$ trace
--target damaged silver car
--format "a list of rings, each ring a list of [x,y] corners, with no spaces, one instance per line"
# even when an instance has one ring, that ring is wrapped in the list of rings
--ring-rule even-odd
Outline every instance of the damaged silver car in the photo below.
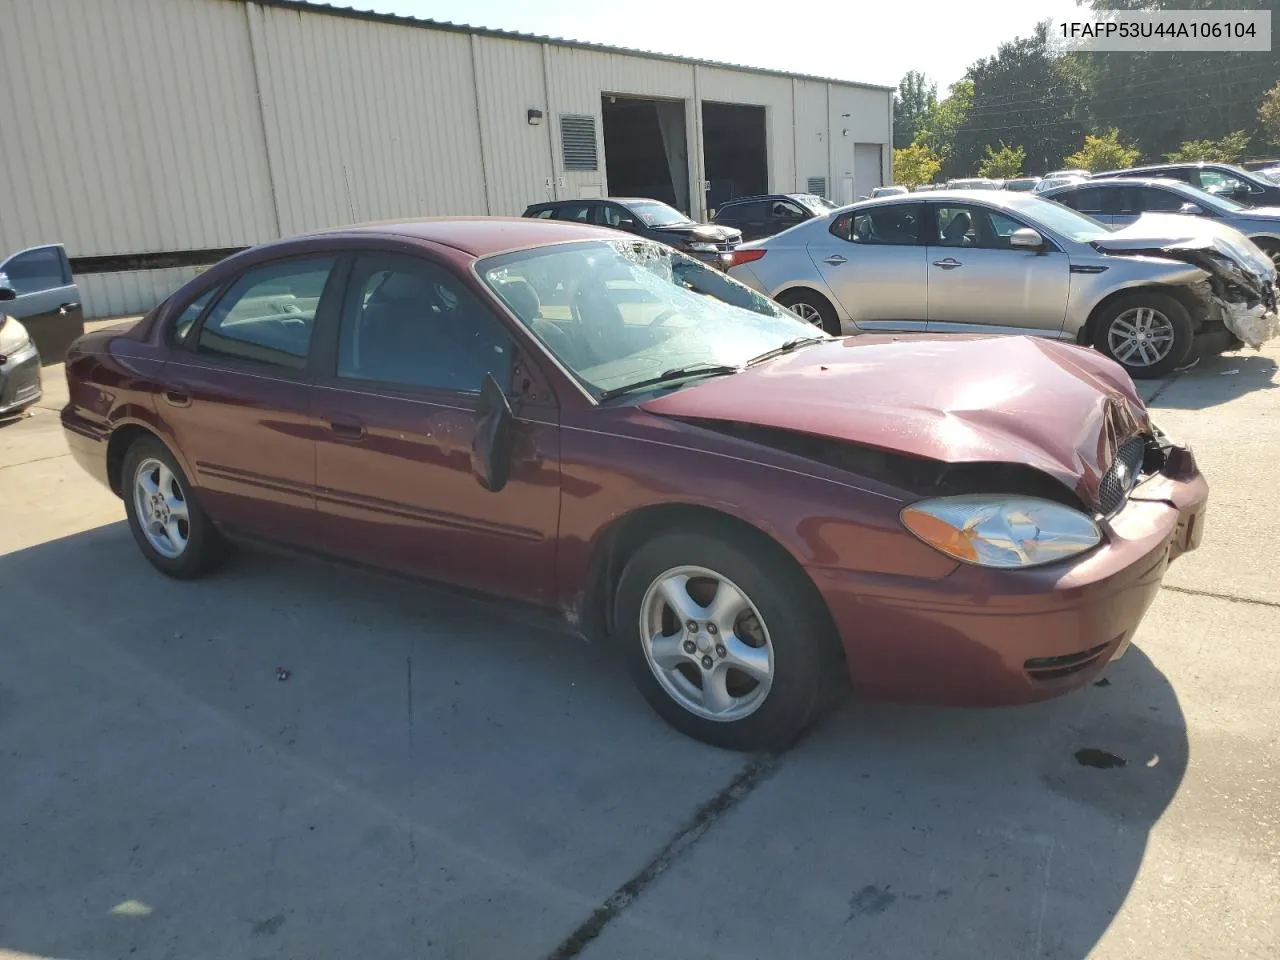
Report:
[[[765,240],[744,244],[733,255],[729,273],[832,333],[874,331],[980,334],[1027,334],[1092,345],[1122,365],[1133,378],[1158,377],[1202,355],[1267,338],[1275,318],[1276,270],[1252,243],[1223,225],[1193,217],[1145,218],[1119,231],[1057,203],[1017,192],[948,192],[867,201],[842,208]]]

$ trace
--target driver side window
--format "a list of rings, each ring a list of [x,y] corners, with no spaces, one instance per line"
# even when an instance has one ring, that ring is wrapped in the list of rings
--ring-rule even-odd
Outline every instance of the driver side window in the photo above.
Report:
[[[294,370],[305,369],[319,302],[335,260],[331,255],[278,261],[250,269],[233,282],[211,312],[199,332],[196,352],[206,355],[244,360]]]

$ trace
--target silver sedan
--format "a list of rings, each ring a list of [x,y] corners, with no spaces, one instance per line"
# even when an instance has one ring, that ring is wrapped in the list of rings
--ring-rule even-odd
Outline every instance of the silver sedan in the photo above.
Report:
[[[764,293],[831,333],[867,331],[1029,334],[1096,346],[1137,377],[1160,376],[1204,351],[1234,346],[1237,339],[1224,323],[1232,310],[1274,301],[1274,272],[1262,258],[1236,249],[1231,230],[1210,239],[1223,249],[1218,259],[1189,256],[1180,247],[1186,236],[1121,234],[1062,205],[1026,193],[950,191],[861,202],[807,222],[768,239],[743,245],[734,255],[730,275]],[[1214,294],[1206,282],[1221,260],[1236,262],[1242,258]]]
[[[1218,220],[1236,229],[1249,238],[1280,267],[1280,207],[1251,207],[1173,179],[1125,177],[1090,180],[1045,192],[1044,197],[1066,205],[1108,225],[1123,226],[1134,222],[1145,213],[1178,213]]]

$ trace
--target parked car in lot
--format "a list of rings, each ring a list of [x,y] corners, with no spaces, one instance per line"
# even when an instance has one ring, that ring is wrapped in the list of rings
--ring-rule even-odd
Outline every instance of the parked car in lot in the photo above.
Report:
[[[1145,178],[1162,178],[1180,180],[1212,194],[1225,197],[1250,206],[1280,206],[1280,185],[1266,178],[1233,165],[1207,162],[1189,162],[1160,164],[1104,172],[1093,175],[1097,178],[1132,177]]]
[[[1029,177],[1022,177],[1004,180],[1003,189],[1014,192],[1033,192],[1043,178],[1031,176]]]
[[[22,323],[46,362],[56,363],[60,361],[71,342],[85,331],[79,292],[71,273],[69,260],[61,244],[46,244],[14,252],[0,262],[0,285],[11,289],[15,296],[2,307],[5,313]]]
[[[1095,178],[1080,184],[1060,188],[1044,193],[1044,197],[1064,204],[1105,224],[1120,226],[1130,224],[1146,213],[1170,213],[1199,216],[1220,221],[1238,230],[1256,244],[1276,265],[1280,267],[1280,208],[1249,207],[1222,196],[1216,196],[1179,181],[1160,178]]]
[[[1090,178],[1073,175],[1062,176],[1050,174],[1042,178],[1032,189],[1032,193],[1039,195],[1060,186],[1083,182]]]
[[[715,212],[712,223],[739,231],[742,239],[749,240],[770,236],[817,216],[826,214],[832,207],[828,202],[813,194],[767,195],[735,198],[724,203]]]
[[[194,577],[224,558],[227,538],[249,535],[558,610],[587,634],[612,645],[655,710],[682,731],[721,746],[749,749],[787,744],[847,680],[865,694],[932,703],[998,705],[1045,699],[1086,684],[1123,652],[1157,590],[1167,560],[1199,544],[1207,488],[1191,454],[1157,432],[1130,380],[1110,361],[1074,346],[1024,338],[924,342],[826,337],[757,293],[661,244],[586,225],[473,219],[361,226],[272,243],[223,260],[134,325],[85,335],[70,350],[62,423],[75,460],[123,499],[133,537],[150,564],[171,577]]]
[[[986,178],[948,179],[945,189],[952,190],[996,190],[1001,189],[1002,181]]]
[[[0,278],[0,418],[16,415],[38,401],[42,397],[41,365],[39,353],[25,326],[4,311],[14,300],[17,294]]]
[[[720,267],[727,265],[727,256],[742,242],[742,232],[736,228],[714,224],[700,224],[681,212],[660,201],[638,198],[610,198],[606,200],[580,200],[551,202],[535,204],[526,209],[523,217],[595,224],[611,228],[670,245],[696,259]]]
[[[1065,168],[1052,171],[1045,174],[1045,178],[1070,177],[1076,177],[1086,179],[1091,176],[1091,172],[1081,168]]]
[[[769,239],[743,245],[733,256],[730,274],[834,334],[847,322],[858,331],[927,331],[933,333],[1022,333],[1096,346],[1136,377],[1161,376],[1201,352],[1235,345],[1238,341],[1225,324],[1232,311],[1275,306],[1275,270],[1260,253],[1231,230],[1225,240],[1210,223],[1175,217],[1175,223],[1136,224],[1119,233],[1064,206],[1035,196],[1002,191],[935,193],[856,204]],[[1215,255],[1185,245],[1197,236]]]
[[[868,196],[870,198],[876,198],[890,196],[904,195],[910,192],[906,186],[898,185],[887,185],[875,187],[871,190]]]

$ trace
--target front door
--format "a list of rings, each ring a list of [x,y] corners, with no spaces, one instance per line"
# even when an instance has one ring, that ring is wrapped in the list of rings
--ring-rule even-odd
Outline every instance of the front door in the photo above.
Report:
[[[324,426],[317,448],[317,493],[327,552],[514,599],[546,604],[552,603],[560,495],[557,409],[544,390],[525,390],[530,373],[504,323],[450,269],[419,257],[373,251],[356,254],[343,299],[331,364],[320,383],[316,407]],[[488,373],[510,394],[514,413],[514,454],[508,483],[496,493],[484,489],[472,471],[472,450],[479,390]]]
[[[311,255],[268,262],[249,268],[218,293],[213,291],[191,303],[177,318],[172,336],[181,342],[160,374],[165,384],[157,403],[161,418],[170,428],[210,513],[216,520],[246,533],[305,547],[315,547],[317,531],[315,511],[315,438],[320,426],[311,411],[308,365],[313,358],[316,320],[336,257]],[[205,298],[216,301],[206,309]]]
[[[929,221],[930,241],[925,254],[928,265],[928,331],[964,333],[1026,333],[1053,336],[1061,335],[1069,292],[1070,266],[1068,255],[1049,242],[1040,250],[1012,248],[1009,240],[1013,232],[1028,225],[1003,212],[972,203],[931,203],[936,216]]]
[[[9,257],[0,267],[0,286],[8,286],[14,290],[17,298],[4,304],[3,311],[21,322],[32,338],[44,364],[61,363],[71,343],[84,332],[82,309],[78,290],[73,280],[65,250],[57,244],[24,250]]]
[[[829,231],[821,232],[808,245],[808,252],[823,281],[860,330],[924,330],[927,316],[927,287],[924,245],[919,241],[920,219],[924,205],[916,201],[876,205],[834,216]]]

